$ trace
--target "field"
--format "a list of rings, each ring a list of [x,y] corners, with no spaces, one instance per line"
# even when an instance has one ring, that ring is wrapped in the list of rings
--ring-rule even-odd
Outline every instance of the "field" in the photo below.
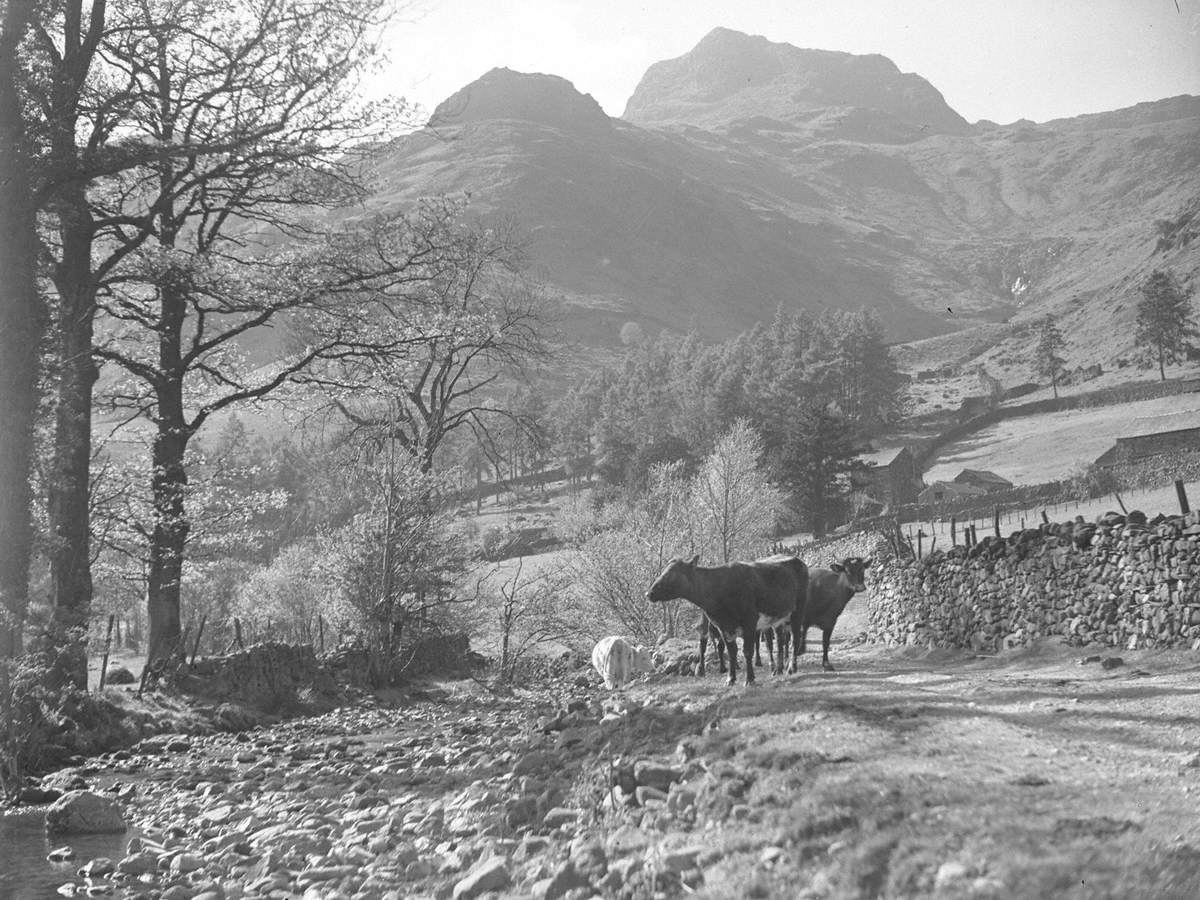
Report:
[[[1066,478],[1080,470],[1108,449],[1118,437],[1200,426],[1200,394],[1183,394],[1175,396],[1100,407],[1009,419],[983,429],[942,449],[923,476],[927,484],[937,480],[952,480],[964,467],[993,471],[1018,485],[1039,483]]]

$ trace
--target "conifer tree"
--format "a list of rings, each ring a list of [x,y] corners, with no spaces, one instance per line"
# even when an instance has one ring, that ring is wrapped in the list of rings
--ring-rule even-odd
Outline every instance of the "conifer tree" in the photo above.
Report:
[[[1165,381],[1165,363],[1178,363],[1192,345],[1190,339],[1200,337],[1190,304],[1191,294],[1174,273],[1167,270],[1156,270],[1141,287],[1142,298],[1137,305],[1135,344],[1143,350],[1142,365],[1147,368],[1157,363],[1161,380]]]

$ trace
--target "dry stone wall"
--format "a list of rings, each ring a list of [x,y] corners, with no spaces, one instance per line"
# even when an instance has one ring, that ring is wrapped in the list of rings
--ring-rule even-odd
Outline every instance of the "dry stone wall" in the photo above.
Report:
[[[1025,645],[1038,638],[1061,637],[1074,644],[1096,643],[1129,649],[1148,647],[1200,648],[1200,514],[1157,518],[1149,523],[1135,510],[1128,518],[1109,513],[1096,523],[1070,522],[1021,531],[1006,539],[986,538],[970,549],[957,547],[919,561],[889,559],[877,568],[869,582],[869,638],[875,642],[932,647],[959,647],[990,650]]]

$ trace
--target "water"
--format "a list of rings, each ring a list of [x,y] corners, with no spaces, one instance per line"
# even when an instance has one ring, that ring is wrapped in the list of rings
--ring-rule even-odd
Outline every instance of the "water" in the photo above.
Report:
[[[47,836],[44,825],[44,810],[0,816],[0,900],[43,900],[55,897],[57,888],[68,881],[83,885],[84,879],[76,875],[76,870],[92,858],[107,857],[117,861],[123,857],[128,840],[134,833],[133,829],[123,834]],[[74,857],[66,862],[52,863],[45,860],[50,850],[69,845],[74,851]]]

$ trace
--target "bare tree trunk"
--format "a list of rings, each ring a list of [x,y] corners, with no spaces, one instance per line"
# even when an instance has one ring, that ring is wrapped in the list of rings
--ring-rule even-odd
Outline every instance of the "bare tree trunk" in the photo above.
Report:
[[[0,659],[13,657],[22,650],[22,631],[28,599],[28,578],[33,539],[30,479],[37,400],[38,349],[43,325],[43,313],[36,282],[37,242],[25,126],[18,89],[19,67],[15,50],[32,19],[34,4],[28,0],[11,0],[5,5],[0,38],[0,236],[0,365],[0,581]]]
[[[187,441],[186,432],[177,418],[173,429],[162,417],[154,444],[152,488],[154,512],[154,524],[150,550],[147,607],[149,626],[148,664],[169,657],[181,657],[183,652],[180,608],[182,569],[189,526],[185,512],[184,501],[187,479],[183,463],[183,456]],[[163,399],[160,395],[160,411]]]
[[[61,224],[62,256],[55,278],[61,300],[57,332],[58,378],[53,472],[49,487],[49,525],[53,537],[50,558],[55,640],[58,645],[73,648],[60,656],[59,677],[81,689],[86,688],[87,668],[85,646],[67,639],[70,630],[87,627],[93,590],[90,568],[89,485],[91,454],[92,391],[98,374],[92,355],[95,306],[91,267],[91,222],[82,185],[68,189],[56,207]]]
[[[186,290],[181,273],[171,272],[158,285],[160,308],[158,325],[159,341],[158,379],[156,384],[157,430],[152,452],[153,472],[151,481],[154,513],[154,524],[150,550],[147,608],[150,626],[148,662],[182,654],[180,608],[182,569],[190,524],[185,511],[187,476],[183,457],[193,432],[186,422],[183,404],[183,366],[181,360],[182,333],[186,310]]]

